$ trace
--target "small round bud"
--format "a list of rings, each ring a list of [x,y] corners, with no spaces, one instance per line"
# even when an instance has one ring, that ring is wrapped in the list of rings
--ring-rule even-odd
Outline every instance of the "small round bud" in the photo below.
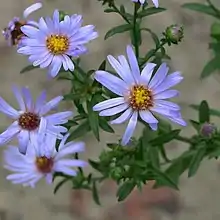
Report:
[[[205,137],[209,137],[213,135],[216,131],[216,126],[214,124],[210,123],[204,123],[202,126],[200,131],[201,135]]]
[[[164,34],[165,37],[167,42],[168,42],[169,45],[174,44],[178,44],[178,41],[179,43],[182,39],[184,35],[183,34],[183,27],[178,25],[172,25],[168,27],[167,28]]]

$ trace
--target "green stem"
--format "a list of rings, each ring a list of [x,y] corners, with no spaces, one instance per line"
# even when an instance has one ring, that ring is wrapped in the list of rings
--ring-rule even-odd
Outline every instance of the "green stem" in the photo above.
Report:
[[[136,3],[134,3],[134,8],[133,23],[133,35],[134,41],[135,53],[138,60],[139,57],[139,48],[137,36],[137,14],[139,5]]]
[[[220,12],[213,4],[210,0],[207,0],[207,2],[211,8],[215,11],[216,15],[220,18]]]
[[[187,138],[179,135],[175,137],[175,139],[185,143],[192,144],[193,142],[188,138]]]
[[[130,22],[125,15],[124,16],[116,6],[114,3],[111,7],[117,12],[115,13],[119,13],[117,14],[121,15],[122,18],[129,24],[130,24]]]
[[[156,46],[156,47],[153,54],[149,57],[145,57],[141,63],[140,62],[140,67],[142,67],[150,58],[155,56],[155,54],[168,42],[162,42],[160,45]]]

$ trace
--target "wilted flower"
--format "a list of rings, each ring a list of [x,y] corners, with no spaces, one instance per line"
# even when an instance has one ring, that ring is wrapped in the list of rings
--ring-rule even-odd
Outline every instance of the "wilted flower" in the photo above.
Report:
[[[217,130],[215,125],[211,123],[204,123],[201,127],[201,128],[200,132],[202,136],[209,137],[213,135],[216,131]]]
[[[160,7],[159,6],[159,0],[152,0],[153,3],[156,8]],[[131,0],[134,2],[140,2],[140,4],[144,4],[147,0]]]
[[[16,45],[21,42],[19,41],[26,35],[21,31],[21,27],[24,25],[28,25],[32,27],[37,27],[38,24],[36,22],[29,20],[27,20],[27,17],[33,12],[41,8],[43,4],[39,3],[35,3],[24,10],[23,15],[23,19],[18,18],[20,17],[15,17],[9,22],[7,27],[2,31],[2,33],[5,38],[10,46],[15,45]]]
[[[0,134],[0,145],[6,144],[16,136],[17,136],[19,143],[19,149],[20,153],[25,154],[27,149],[28,143],[30,141],[32,142],[48,133],[52,134],[58,138],[62,138],[61,132],[62,133],[68,132],[66,128],[60,125],[65,123],[69,120],[67,119],[72,116],[72,112],[70,111],[61,112],[48,115],[45,114],[57,107],[60,102],[63,98],[61,95],[57,97],[46,103],[46,95],[45,91],[38,97],[36,103],[33,102],[30,91],[29,89],[24,87],[21,91],[16,87],[13,87],[13,91],[20,108],[19,112],[8,104],[5,100],[0,97],[0,111],[5,114],[13,120],[13,122],[7,129],[7,130]]]
[[[65,143],[69,135],[65,135],[60,144],[57,153],[55,146],[56,142],[56,138],[48,134],[44,142],[36,142],[35,145],[30,143],[27,150],[27,154],[25,155],[20,154],[16,146],[9,146],[4,152],[4,168],[15,173],[7,176],[7,180],[9,180],[14,184],[21,184],[24,186],[28,186],[35,187],[35,185],[41,178],[45,178],[47,183],[50,184],[52,183],[53,174],[56,172],[61,172],[66,175],[73,176],[77,176],[77,171],[72,168],[77,167],[83,167],[87,165],[87,163],[83,161],[78,159],[73,159],[69,157],[73,154],[84,151],[85,146],[83,142],[73,142]]]
[[[120,116],[111,122],[113,124],[120,124],[129,119],[128,125],[122,139],[122,144],[126,145],[129,141],[135,129],[138,120],[138,116],[150,126],[152,130],[157,130],[158,121],[151,112],[158,113],[164,116],[174,122],[184,126],[186,125],[185,121],[182,119],[180,111],[180,106],[172,102],[163,100],[177,96],[180,93],[176,90],[168,90],[172,87],[181,82],[183,78],[179,72],[177,72],[167,75],[169,70],[169,69],[165,63],[161,65],[153,77],[152,76],[156,64],[152,63],[147,63],[141,73],[133,50],[131,46],[127,46],[127,53],[129,64],[124,56],[119,56],[117,61],[113,56],[109,55],[108,60],[111,65],[121,78],[119,78],[105,71],[96,71],[95,75],[95,79],[108,89],[118,95],[119,97],[110,99],[97,104],[93,108],[94,111],[100,111],[99,116],[110,116],[122,113]]]
[[[76,57],[87,52],[87,48],[83,45],[98,37],[98,33],[94,31],[94,25],[88,25],[81,28],[83,20],[81,15],[74,15],[70,16],[66,15],[63,21],[60,21],[59,15],[59,11],[55,10],[54,14],[52,19],[48,17],[45,19],[41,17],[38,24],[38,28],[36,28],[26,25],[21,28],[22,32],[28,37],[22,38],[22,47],[17,52],[29,56],[29,60],[33,63],[33,66],[40,66],[40,68],[44,68],[48,67],[48,72],[49,76],[54,77],[57,75],[62,65],[66,71],[69,70],[74,71],[74,65],[70,57]]]

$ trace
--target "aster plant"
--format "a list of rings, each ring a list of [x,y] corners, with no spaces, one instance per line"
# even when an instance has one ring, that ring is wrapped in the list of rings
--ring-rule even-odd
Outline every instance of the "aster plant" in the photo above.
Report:
[[[8,104],[4,99],[0,97],[0,111],[11,119],[12,123],[0,136],[0,145],[8,145],[12,139],[18,140],[16,146],[6,146],[3,156],[4,166],[10,173],[7,178],[11,183],[34,187],[40,179],[44,178],[48,184],[52,184],[57,177],[63,178],[54,188],[55,194],[65,182],[70,181],[73,189],[84,189],[92,191],[93,198],[97,205],[101,203],[97,188],[101,182],[109,178],[115,181],[118,185],[117,197],[119,201],[125,200],[136,186],[139,190],[151,180],[155,180],[155,187],[162,186],[168,186],[178,189],[180,176],[187,170],[189,178],[196,174],[201,162],[205,158],[219,158],[220,137],[218,127],[214,125],[210,115],[220,116],[219,111],[210,108],[207,101],[203,100],[200,104],[190,106],[199,111],[198,120],[191,120],[187,123],[177,99],[171,101],[182,94],[174,87],[184,82],[184,73],[178,70],[172,70],[169,64],[171,59],[167,52],[167,47],[179,44],[183,39],[183,27],[176,23],[164,28],[160,35],[155,34],[153,30],[144,26],[142,21],[149,17],[167,10],[159,5],[159,1],[129,0],[133,7],[133,13],[126,9],[124,5],[118,5],[116,0],[98,0],[104,8],[105,13],[114,13],[122,18],[123,23],[110,29],[105,36],[105,40],[118,34],[127,33],[130,38],[130,43],[124,46],[126,53],[122,52],[118,54],[108,55],[97,68],[85,70],[81,64],[81,56],[88,52],[87,44],[98,37],[98,31],[94,25],[83,25],[83,16],[55,10],[52,17],[41,17],[37,23],[20,22],[19,30],[21,34],[17,39],[19,42],[18,53],[28,57],[30,65],[21,70],[22,74],[37,68],[46,69],[49,80],[67,80],[71,86],[69,92],[46,102],[46,95],[44,91],[34,103],[29,88],[23,87],[20,91],[17,87],[13,87],[14,94],[19,106],[19,111]],[[85,151],[85,144],[74,139],[83,138],[88,132],[92,132],[95,138],[100,141],[101,132],[115,133],[113,124],[120,124],[127,123],[125,130],[118,140],[114,140],[106,146],[97,159],[87,158],[88,162],[79,159],[78,153]],[[189,146],[185,152],[173,159],[168,158],[164,145],[174,140],[185,143]],[[76,110],[73,115],[72,110],[50,114],[51,110],[57,110],[57,106],[62,101],[71,101]],[[148,33],[156,45],[142,54],[140,48],[147,40],[142,40],[144,32]],[[181,136],[181,129],[188,124],[192,125],[196,133],[190,137]],[[7,37],[16,26],[10,25],[3,33],[7,40],[12,37]],[[143,128],[142,134],[138,137],[134,133],[141,123]],[[26,15],[42,4],[37,4],[25,10]],[[87,174],[84,170],[89,164],[95,171]],[[109,62],[110,68],[106,68]],[[151,44],[147,43],[148,49]]]

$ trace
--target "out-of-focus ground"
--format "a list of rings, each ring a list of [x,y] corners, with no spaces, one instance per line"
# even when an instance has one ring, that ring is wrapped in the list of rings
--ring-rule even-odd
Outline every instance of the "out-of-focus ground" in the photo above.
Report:
[[[139,219],[150,220],[154,219],[193,220],[204,220],[219,219],[220,215],[219,203],[220,197],[220,174],[218,170],[218,161],[204,161],[197,175],[189,180],[185,174],[181,179],[180,192],[180,198],[165,188],[153,192],[148,186],[141,196],[134,192],[125,204],[117,205],[114,196],[114,185],[109,181],[101,188],[103,205],[99,207],[95,205],[88,194],[77,192],[72,194],[69,185],[64,186],[54,197],[53,193],[53,187],[46,185],[42,180],[35,190],[13,185],[5,180],[7,172],[1,168],[0,173],[0,220],[60,220],[81,219],[85,220],[124,219]],[[165,12],[151,17],[146,23],[148,27],[152,28],[158,33],[162,32],[168,25],[179,23],[185,25],[185,40],[179,45],[167,49],[172,59],[172,70],[181,70],[186,79],[177,87],[181,92],[181,97],[177,99],[181,105],[184,118],[188,119],[196,116],[196,112],[192,111],[187,105],[191,103],[197,103],[206,98],[212,107],[220,107],[219,97],[220,93],[220,77],[211,77],[203,81],[199,79],[200,73],[210,54],[208,50],[209,30],[213,18],[182,9],[180,5],[191,0],[160,0],[161,5],[169,9]],[[44,8],[35,14],[34,18],[51,14],[55,8],[61,9],[71,13],[79,13],[84,15],[85,24],[96,24],[100,37],[89,45],[90,53],[83,58],[84,68],[96,68],[107,54],[119,55],[125,53],[125,46],[130,41],[126,34],[119,35],[105,42],[103,39],[104,35],[109,28],[122,22],[118,16],[103,13],[103,7],[95,0],[49,0],[44,2]],[[66,91],[67,85],[63,82],[48,81],[44,70],[37,70],[20,76],[19,72],[27,63],[27,58],[17,54],[15,49],[8,47],[2,36],[0,36],[0,95],[13,104],[14,99],[10,88],[12,84],[28,85],[36,96],[42,89],[47,89],[49,99]],[[0,0],[0,27],[4,27],[13,16],[20,16],[22,12],[34,0]],[[108,141],[112,140],[112,137],[119,137],[123,130],[124,126],[117,126],[115,136],[103,133],[101,143],[97,143],[92,135],[87,135],[85,139],[87,146],[87,151],[83,158],[91,157],[95,158]],[[171,156],[177,155],[185,149],[185,145],[174,142],[167,147]],[[151,48],[152,41],[147,34],[143,39],[144,46],[141,51]],[[4,129],[10,121],[4,116],[0,115],[1,122],[0,129]],[[161,211],[155,215],[151,213],[153,207],[164,207],[167,212]],[[182,130],[185,135],[193,133],[193,129],[189,127]],[[131,7],[130,0],[122,1],[126,6]],[[216,124],[216,119],[213,119]]]

